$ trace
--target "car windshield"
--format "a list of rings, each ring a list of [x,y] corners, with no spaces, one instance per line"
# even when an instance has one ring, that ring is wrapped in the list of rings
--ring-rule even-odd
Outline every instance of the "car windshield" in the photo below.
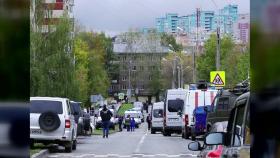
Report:
[[[30,101],[31,103],[30,109],[30,113],[40,113],[49,112],[53,112],[57,114],[62,114],[63,112],[62,106],[62,102],[58,101],[54,101],[40,100],[34,100]]]
[[[162,118],[163,116],[163,110],[161,109],[157,109],[153,110],[153,117],[158,118]]]
[[[177,100],[168,100],[168,111],[171,112],[178,112],[179,110],[182,111],[184,103],[184,101],[180,99],[175,99]]]

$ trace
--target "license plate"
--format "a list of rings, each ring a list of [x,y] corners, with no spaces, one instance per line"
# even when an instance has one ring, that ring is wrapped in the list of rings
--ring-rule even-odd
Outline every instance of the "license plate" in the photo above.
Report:
[[[179,120],[178,118],[173,118],[168,120],[171,122],[175,122]]]
[[[42,134],[42,131],[38,129],[34,130],[30,130],[30,133],[33,134]]]

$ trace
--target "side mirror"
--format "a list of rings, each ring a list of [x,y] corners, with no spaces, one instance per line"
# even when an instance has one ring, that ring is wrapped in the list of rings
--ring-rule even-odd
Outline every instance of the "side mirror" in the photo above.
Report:
[[[201,144],[199,142],[195,141],[196,142],[192,142],[188,144],[188,149],[192,151],[199,151],[203,148],[201,148]]]
[[[225,135],[225,133],[223,132],[213,132],[215,133],[210,133],[206,135],[204,142],[204,144],[209,145],[224,145]]]

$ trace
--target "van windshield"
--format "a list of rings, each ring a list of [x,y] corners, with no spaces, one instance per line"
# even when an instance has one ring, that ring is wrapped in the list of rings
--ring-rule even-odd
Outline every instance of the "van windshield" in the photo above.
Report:
[[[171,112],[178,112],[179,110],[182,111],[184,103],[184,101],[180,99],[175,99],[177,100],[168,100],[168,111]]]
[[[157,109],[153,110],[153,117],[158,118],[162,118],[163,116],[163,110],[161,109]]]

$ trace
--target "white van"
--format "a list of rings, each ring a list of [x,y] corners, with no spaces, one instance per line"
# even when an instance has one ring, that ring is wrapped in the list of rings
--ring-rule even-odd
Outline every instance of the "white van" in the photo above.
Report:
[[[182,131],[182,119],[180,115],[178,115],[178,112],[182,112],[186,98],[188,90],[184,89],[168,89],[167,92],[164,107],[164,116],[163,131],[163,135],[166,136],[171,136],[172,133],[176,133],[180,134]]]
[[[204,106],[211,105],[217,93],[217,90],[214,90],[209,89],[205,90],[190,90],[188,91],[185,104],[183,108],[182,121],[182,138],[183,138],[187,139],[191,134],[191,128],[195,125],[193,113],[194,109],[200,106]]]
[[[163,114],[164,106],[164,102],[157,102],[153,104],[152,109],[152,119],[151,130],[151,134],[155,134],[156,131],[162,131],[163,127]]]

